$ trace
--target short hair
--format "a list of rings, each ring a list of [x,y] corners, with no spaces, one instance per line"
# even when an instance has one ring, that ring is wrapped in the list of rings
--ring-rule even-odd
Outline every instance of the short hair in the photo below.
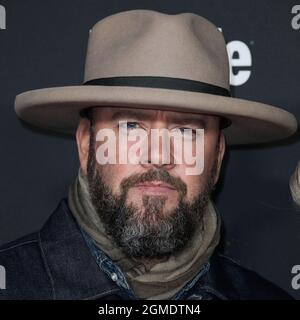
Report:
[[[82,118],[86,118],[90,120],[91,120],[92,116],[92,107],[88,107],[88,108],[81,109],[79,113],[80,117]]]

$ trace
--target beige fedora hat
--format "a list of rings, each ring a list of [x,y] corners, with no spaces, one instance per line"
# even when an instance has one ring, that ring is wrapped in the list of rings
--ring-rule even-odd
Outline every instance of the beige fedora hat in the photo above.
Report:
[[[16,96],[15,110],[19,117],[33,125],[58,132],[74,133],[79,122],[79,110],[93,106],[145,108],[218,115],[230,120],[232,124],[224,129],[228,144],[244,144],[266,142],[282,139],[293,134],[297,128],[297,121],[292,114],[282,109],[262,103],[231,97],[229,78],[229,63],[225,41],[222,33],[216,26],[206,19],[193,13],[186,13],[171,15],[151,10],[130,10],[108,16],[96,23],[90,31],[85,66],[84,82],[80,85],[46,88],[27,91]]]

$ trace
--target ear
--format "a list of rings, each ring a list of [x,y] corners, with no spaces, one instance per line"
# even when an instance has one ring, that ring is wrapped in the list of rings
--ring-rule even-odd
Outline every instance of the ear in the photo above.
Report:
[[[87,173],[87,164],[89,151],[90,137],[90,130],[89,132],[90,126],[90,121],[86,118],[81,118],[78,126],[76,132],[76,139],[77,145],[80,164],[81,169],[86,176]]]
[[[219,178],[222,163],[225,152],[226,146],[225,136],[223,132],[224,131],[220,131],[220,135],[219,140],[220,138],[218,154],[217,157],[218,157],[217,162],[217,168],[215,177],[214,184],[216,184]]]

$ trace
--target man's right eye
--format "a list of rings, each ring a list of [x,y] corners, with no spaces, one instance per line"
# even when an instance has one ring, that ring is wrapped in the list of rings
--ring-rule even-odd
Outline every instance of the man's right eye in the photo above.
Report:
[[[142,128],[141,127],[138,122],[130,121],[123,121],[125,122],[120,122],[118,125],[119,129],[124,130],[128,130],[126,131],[136,129]]]

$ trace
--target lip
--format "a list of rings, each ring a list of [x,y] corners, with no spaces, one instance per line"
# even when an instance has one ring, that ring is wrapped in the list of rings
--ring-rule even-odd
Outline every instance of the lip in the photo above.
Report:
[[[155,182],[148,182],[140,183],[135,186],[137,188],[141,191],[143,192],[158,193],[167,193],[172,191],[176,191],[176,189],[170,185],[162,182],[157,182],[153,181]]]
[[[174,190],[176,189],[172,186],[168,184],[158,181],[154,181],[150,182],[146,182],[137,184],[136,187],[152,187],[167,188],[173,190]]]

